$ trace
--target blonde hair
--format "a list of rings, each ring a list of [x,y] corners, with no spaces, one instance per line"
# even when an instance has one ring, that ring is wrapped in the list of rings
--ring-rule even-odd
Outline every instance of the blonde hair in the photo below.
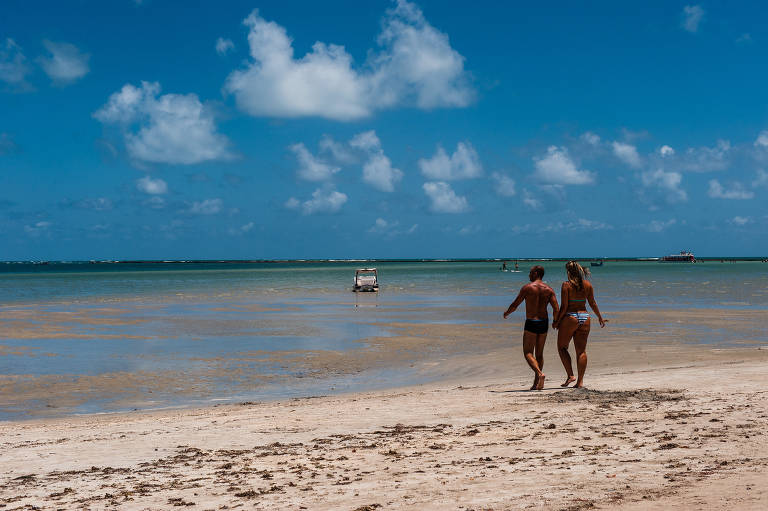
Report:
[[[568,280],[575,289],[579,291],[583,290],[584,286],[583,283],[584,279],[590,276],[590,271],[582,266],[577,262],[572,260],[567,262],[565,266],[566,268]]]

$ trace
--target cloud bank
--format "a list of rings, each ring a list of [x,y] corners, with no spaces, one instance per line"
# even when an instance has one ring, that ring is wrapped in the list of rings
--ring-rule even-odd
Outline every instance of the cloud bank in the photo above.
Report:
[[[451,47],[447,36],[428,23],[419,8],[404,0],[398,0],[395,7],[387,11],[382,23],[383,28],[377,40],[380,47],[379,52],[369,52],[368,61],[361,67],[353,67],[353,59],[343,46],[316,41],[309,53],[300,58],[295,58],[291,39],[285,28],[260,16],[256,9],[243,22],[249,29],[248,39],[251,62],[243,69],[233,71],[227,79],[223,89],[234,96],[239,108],[250,115],[287,118],[316,117],[347,121],[368,117],[378,110],[404,105],[425,109],[444,107],[463,107],[470,103],[474,95],[464,68],[464,57]]]

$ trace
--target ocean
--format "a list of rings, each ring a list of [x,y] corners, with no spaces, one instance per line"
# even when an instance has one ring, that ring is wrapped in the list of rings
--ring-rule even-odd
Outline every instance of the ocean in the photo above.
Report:
[[[407,325],[493,325],[501,322],[501,314],[526,281],[529,267],[539,263],[546,269],[545,280],[557,291],[565,278],[564,261],[519,261],[520,272],[500,272],[501,261],[414,261],[356,262],[344,261],[145,263],[0,263],[0,420],[263,399],[376,388],[420,382],[424,377],[411,371],[401,345],[397,357],[371,364],[359,355],[374,344],[386,353],[388,338],[397,339]],[[768,306],[768,262],[707,260],[696,264],[610,260],[592,269],[597,301],[604,315],[659,310],[764,311]],[[725,324],[720,331],[687,329],[684,340],[728,348],[733,338]],[[379,268],[379,293],[351,293],[354,270],[370,266]],[[739,343],[765,344],[765,333],[758,329],[738,332]]]

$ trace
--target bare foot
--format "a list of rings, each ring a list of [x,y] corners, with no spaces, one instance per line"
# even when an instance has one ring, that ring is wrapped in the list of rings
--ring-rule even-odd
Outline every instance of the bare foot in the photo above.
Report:
[[[536,390],[543,390],[544,386],[544,382],[546,377],[543,373],[538,377],[538,381],[536,386]]]
[[[567,380],[560,386],[563,387],[568,387],[570,384],[571,383],[575,381],[577,379],[573,376],[568,376]]]
[[[536,390],[539,378],[538,375],[535,375],[533,383],[529,390]]]
[[[572,388],[585,388],[583,382],[577,382],[577,384]]]

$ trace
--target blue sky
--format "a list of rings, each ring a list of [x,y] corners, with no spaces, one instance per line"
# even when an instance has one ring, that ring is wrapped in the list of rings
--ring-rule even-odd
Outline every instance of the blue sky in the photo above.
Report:
[[[198,6],[162,0],[31,2],[9,0],[0,7],[0,259],[252,258],[657,256],[687,248],[701,255],[763,255],[768,253],[768,101],[765,97],[768,32],[763,3],[687,2],[552,2],[548,3],[476,2],[470,6],[446,2],[201,2]]]

